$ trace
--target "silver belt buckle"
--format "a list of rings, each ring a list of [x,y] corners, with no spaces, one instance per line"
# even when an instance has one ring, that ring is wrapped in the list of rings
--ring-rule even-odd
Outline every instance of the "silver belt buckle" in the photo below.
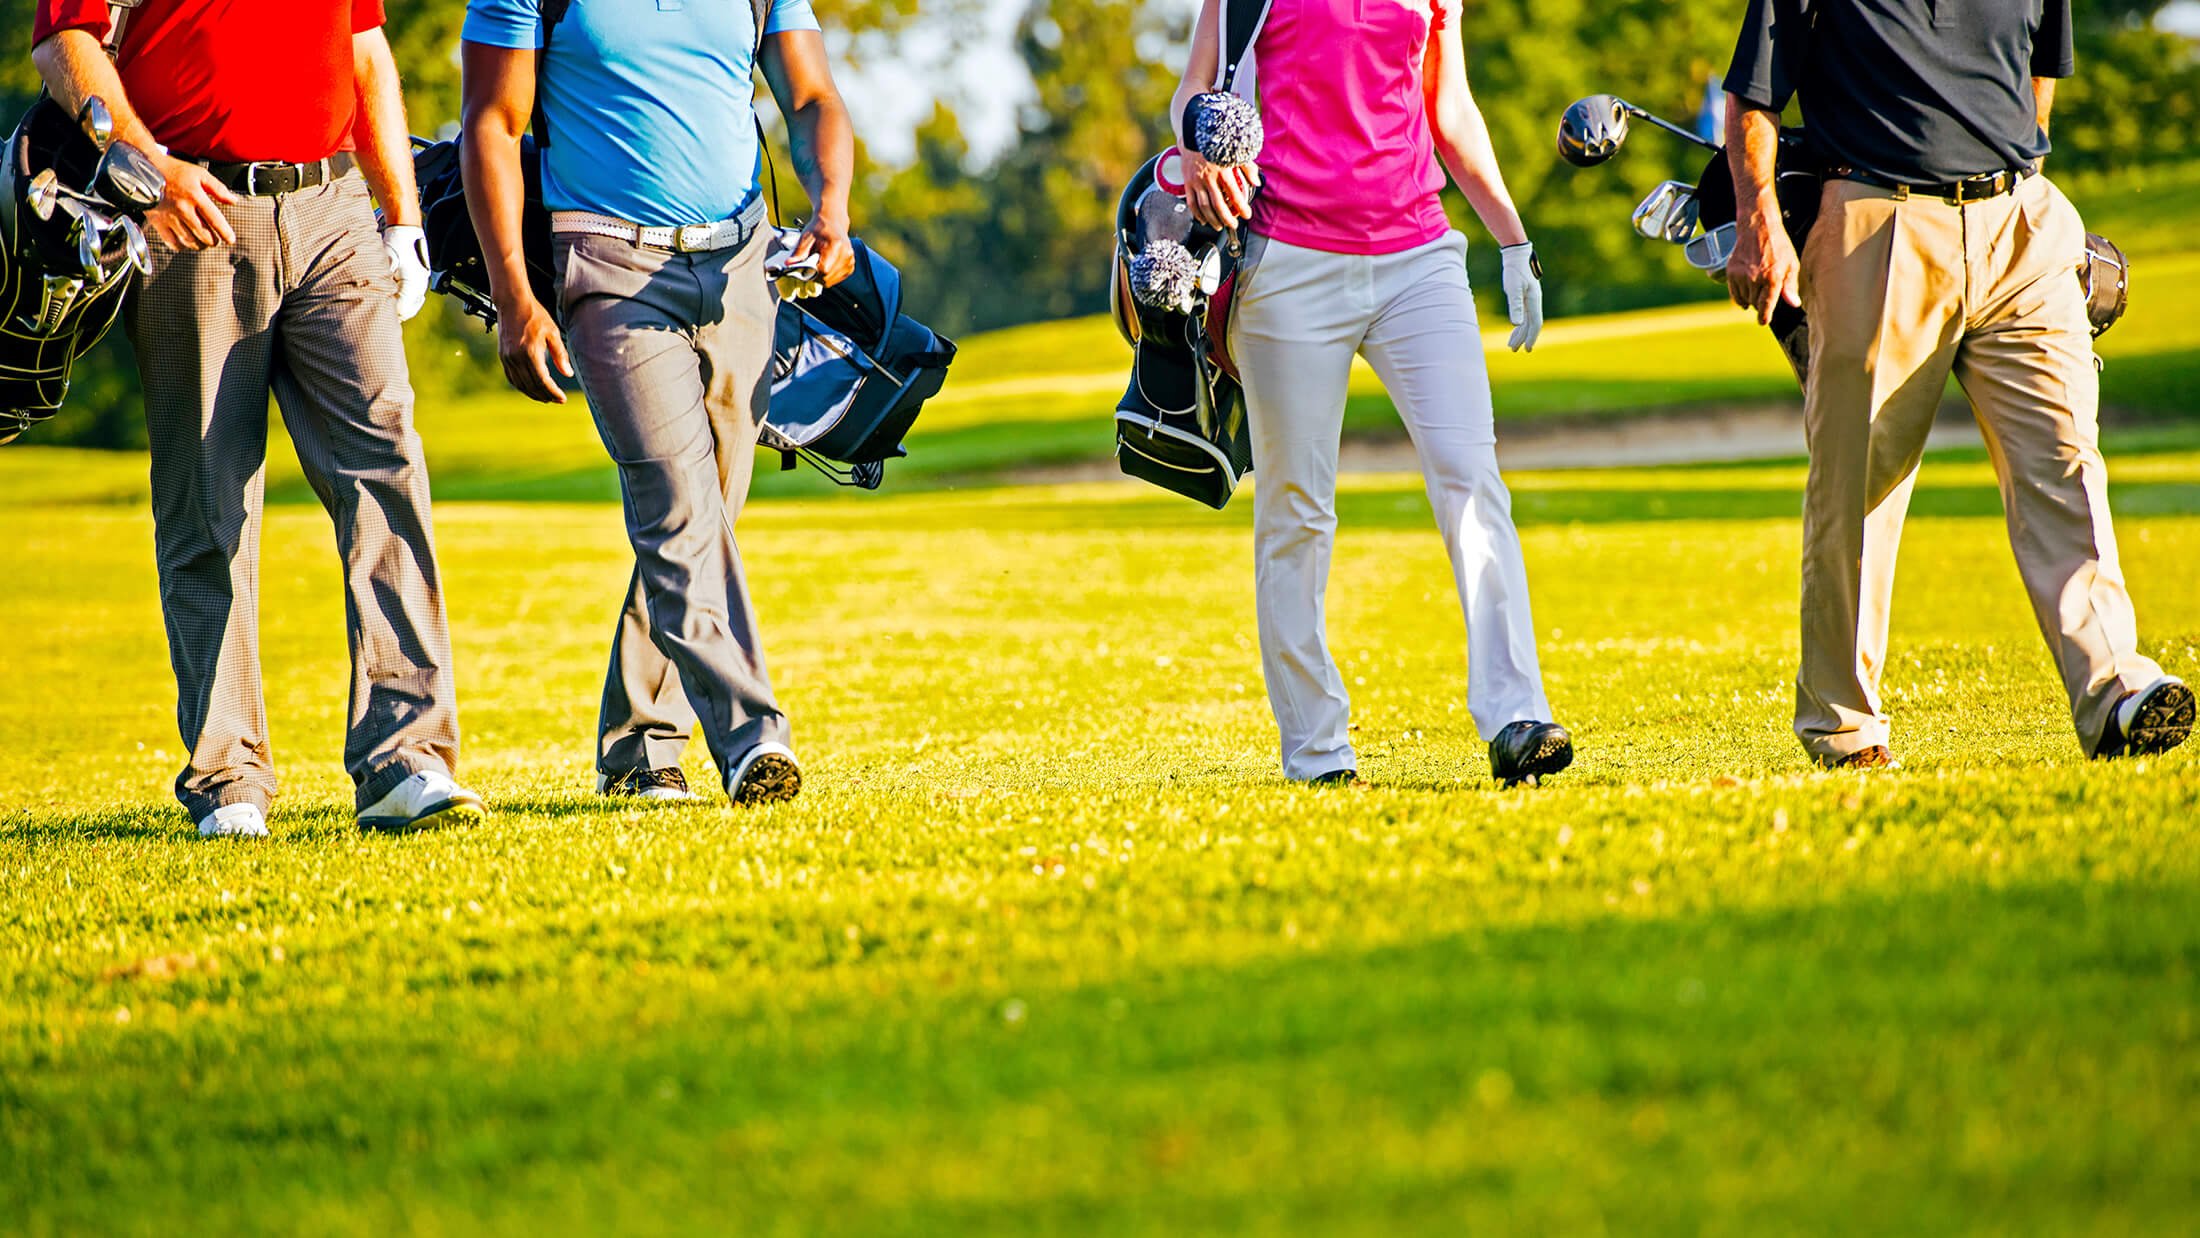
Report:
[[[677,226],[674,231],[674,248],[676,252],[687,253],[701,252],[709,250],[715,234],[715,225],[704,223]]]
[[[256,182],[260,164],[256,162],[246,164],[246,175],[243,191],[246,196],[257,196],[257,189]]]

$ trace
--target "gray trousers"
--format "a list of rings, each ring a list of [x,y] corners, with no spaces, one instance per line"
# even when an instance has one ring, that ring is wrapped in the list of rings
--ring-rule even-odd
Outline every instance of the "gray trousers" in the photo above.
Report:
[[[625,518],[636,562],[613,641],[600,712],[597,763],[602,774],[676,766],[698,721],[722,776],[758,742],[790,742],[789,724],[773,696],[733,528],[751,481],[759,425],[767,405],[777,290],[763,272],[769,229],[737,249],[684,255],[648,250],[614,238],[560,235],[555,246],[560,316],[600,435],[619,472]]]
[[[178,252],[149,237],[153,268],[134,291],[125,314],[145,388],[160,595],[178,693],[178,724],[188,757],[175,794],[195,817],[232,802],[267,807],[277,792],[259,662],[259,549],[270,390],[280,405],[306,477],[332,518],[343,566],[351,676],[344,758],[363,808],[417,771],[451,769],[459,745],[449,639],[434,556],[428,486],[387,256],[381,248],[366,184],[357,174],[283,197],[251,197],[222,209],[239,237],[236,245]]]

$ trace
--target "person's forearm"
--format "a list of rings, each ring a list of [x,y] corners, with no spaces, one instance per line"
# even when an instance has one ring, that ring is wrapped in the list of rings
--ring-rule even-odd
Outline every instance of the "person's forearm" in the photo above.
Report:
[[[1780,122],[1778,114],[1747,102],[1732,93],[1727,96],[1727,159],[1734,184],[1737,226],[1755,232],[1767,229],[1780,218],[1776,192],[1777,157]]]
[[[2049,130],[2050,118],[2056,94],[2057,79],[2045,77],[2033,77],[2032,84],[2038,126],[2044,134]]]
[[[815,210],[830,212],[837,217],[846,217],[854,163],[854,139],[852,121],[840,96],[827,93],[800,103],[789,116],[789,140],[795,171]]]
[[[387,40],[379,29],[354,36],[354,64],[357,101],[354,143],[359,166],[389,226],[419,226],[421,214],[410,151],[409,133],[399,77]]]
[[[80,110],[85,100],[96,95],[103,100],[114,120],[116,138],[151,154],[163,149],[128,102],[120,77],[99,41],[86,31],[73,29],[56,32],[36,46],[32,57],[46,87],[57,103],[72,116]]]
[[[1529,238],[1502,175],[1484,117],[1471,98],[1444,101],[1434,134],[1439,156],[1475,213],[1501,247],[1520,244]]]
[[[491,293],[500,308],[507,309],[533,293],[525,268],[522,222],[526,186],[519,145],[523,124],[514,124],[507,109],[475,106],[470,98],[462,122],[461,152],[464,184],[469,210],[484,257]]]

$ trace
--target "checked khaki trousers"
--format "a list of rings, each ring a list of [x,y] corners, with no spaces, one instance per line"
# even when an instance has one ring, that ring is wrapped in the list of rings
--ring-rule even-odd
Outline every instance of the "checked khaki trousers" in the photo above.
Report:
[[[432,543],[428,488],[390,272],[364,181],[355,173],[292,195],[247,198],[223,209],[238,237],[236,245],[180,252],[150,238],[153,266],[130,297],[126,321],[145,387],[160,594],[178,692],[178,723],[188,756],[175,793],[195,818],[232,802],[267,807],[277,791],[259,661],[259,554],[270,390],[279,404],[307,479],[332,519],[343,567],[351,674],[344,759],[363,808],[418,771],[450,770],[459,744],[449,638]]]
[[[1971,402],[1999,480],[2010,539],[2025,588],[2066,690],[2079,739],[2088,755],[2097,750],[2117,701],[2161,674],[2137,649],[2135,616],[2118,561],[2098,440],[2098,382],[2077,271],[2085,235],[2077,210],[2049,180],[2034,175],[2006,195],[1960,205],[1841,180],[1830,181],[1802,256],[1802,296],[1812,331],[1806,422],[1810,464],[1805,498],[1799,677],[1794,730],[1810,754],[1825,760],[1888,742],[1889,725],[1880,696],[1897,548],[1926,439],[1951,372]]]
[[[678,766],[692,730],[699,725],[722,777],[759,742],[790,743],[790,724],[774,698],[734,528],[750,484],[759,429],[767,406],[778,296],[762,267],[772,237],[759,203],[750,211],[751,235],[740,247],[681,255],[645,249],[619,238],[565,234],[554,237],[560,317],[600,436],[619,473],[625,519],[636,562],[615,632],[599,717],[597,767],[606,776]]]

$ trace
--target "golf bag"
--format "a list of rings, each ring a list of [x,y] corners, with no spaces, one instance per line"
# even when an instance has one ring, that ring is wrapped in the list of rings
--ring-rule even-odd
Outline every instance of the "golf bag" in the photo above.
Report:
[[[1129,383],[1116,411],[1116,454],[1121,471],[1220,510],[1254,464],[1244,394],[1227,347],[1228,320],[1242,240],[1235,231],[1227,234],[1198,222],[1184,202],[1180,154],[1173,147],[1143,164],[1119,198],[1109,284],[1111,315],[1135,354]],[[1262,138],[1257,110],[1234,92],[1269,7],[1267,0],[1227,0],[1220,13],[1222,54],[1214,89],[1195,98],[1184,117],[1183,144],[1222,164],[1249,164],[1258,154]]]
[[[494,328],[496,317],[483,255],[466,200],[458,139],[431,143],[414,138],[415,177],[422,204],[422,220],[431,271],[429,288],[453,297],[463,309]],[[522,254],[533,293],[542,305],[555,307],[555,281],[549,215],[543,204],[541,189],[541,154],[532,135],[523,135],[519,141],[526,197],[522,215]]]
[[[1129,383],[1116,411],[1116,454],[1121,471],[1220,510],[1253,466],[1244,395],[1226,348],[1227,318],[1236,262],[1216,231],[1196,223],[1181,198],[1156,180],[1157,170],[1176,159],[1174,149],[1151,160],[1133,177],[1119,204],[1110,291],[1111,314],[1135,354]],[[1150,245],[1174,237],[1197,264],[1191,294],[1176,304],[1157,307],[1141,296],[1132,275]]]
[[[835,482],[874,490],[882,481],[884,461],[906,455],[902,442],[925,401],[941,389],[957,345],[901,312],[902,284],[899,271],[857,239],[855,270],[848,278],[807,299],[781,301],[776,325],[770,406],[758,445],[781,452],[785,469],[804,459]]]
[[[74,362],[102,338],[119,313],[133,272],[150,273],[150,256],[141,224],[164,193],[165,177],[147,153],[113,138],[113,117],[103,98],[89,97],[74,118],[48,95],[41,94],[13,128],[0,169],[0,444],[11,442],[28,428],[53,418],[65,401]],[[114,54],[137,0],[111,2],[105,50]]]

